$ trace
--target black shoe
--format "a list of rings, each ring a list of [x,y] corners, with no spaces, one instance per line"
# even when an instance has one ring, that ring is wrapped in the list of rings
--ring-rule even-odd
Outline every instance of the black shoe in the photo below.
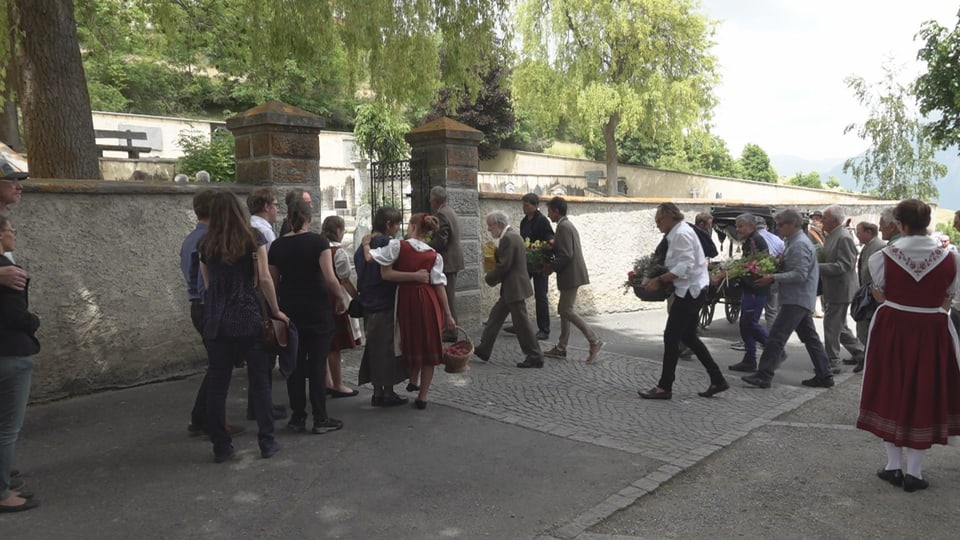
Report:
[[[381,402],[380,407],[393,407],[403,405],[409,402],[409,398],[403,397],[394,394],[392,395],[383,397]]]
[[[406,391],[409,392],[416,392],[420,390],[419,386],[412,383],[408,383],[406,386]]]
[[[312,428],[311,433],[316,434],[321,434],[342,429],[344,425],[342,421],[329,417],[322,420],[315,420]]]
[[[342,392],[338,390],[334,389],[327,389],[327,395],[333,398],[344,398],[357,396],[359,393],[359,391],[354,389],[348,392]]]
[[[904,476],[901,469],[891,470],[879,469],[876,474],[879,478],[892,484],[897,487],[901,487],[903,484]]]
[[[658,387],[654,387],[647,391],[638,391],[638,395],[643,399],[662,400],[668,400],[672,399],[672,391],[658,391]]]
[[[536,361],[528,358],[523,361],[516,364],[517,368],[542,368],[544,364],[543,361]]]
[[[474,352],[474,356],[485,362],[489,362],[489,355],[484,356],[475,350]]]
[[[853,373],[861,373],[863,370],[865,366],[864,360],[862,359],[861,359],[852,370]]]
[[[859,361],[855,358],[846,358],[842,360],[842,364],[845,365],[856,365]]]
[[[753,386],[760,388],[771,388],[771,381],[767,380],[758,374],[754,374],[747,376],[741,377],[741,380]]]
[[[275,441],[270,441],[270,442],[261,447],[261,457],[265,459],[269,459],[278,453],[281,449],[281,445]]]
[[[287,429],[296,433],[302,433],[306,431],[305,418],[303,419],[291,419],[287,424]]]
[[[728,366],[728,369],[732,371],[739,372],[753,373],[757,371],[757,364],[748,362],[742,361],[735,364]]]
[[[515,334],[516,333],[515,328],[512,324],[508,326],[504,326],[502,330],[507,333],[511,334]]]
[[[712,396],[725,391],[729,389],[729,385],[726,381],[722,381],[720,384],[714,385],[709,386],[707,390],[703,392],[698,393],[699,396],[708,398]]]
[[[414,407],[419,410],[423,410],[427,408],[427,401],[422,401],[418,399],[414,401]]]
[[[538,331],[536,335],[536,339],[539,341],[544,341],[549,340],[549,332],[539,331]]]
[[[376,396],[376,395],[371,397],[371,406],[376,407],[382,407],[384,399],[383,396]]]
[[[903,478],[903,487],[904,491],[908,492],[912,492],[925,489],[929,487],[929,483],[926,479],[917,478],[909,474],[905,474]]]
[[[219,454],[215,454],[214,459],[214,463],[223,463],[234,458],[236,454],[235,448],[231,445],[225,453]]]
[[[815,377],[805,380],[803,380],[801,384],[808,387],[823,388],[829,388],[834,386],[834,381],[832,376],[822,377],[815,376]]]

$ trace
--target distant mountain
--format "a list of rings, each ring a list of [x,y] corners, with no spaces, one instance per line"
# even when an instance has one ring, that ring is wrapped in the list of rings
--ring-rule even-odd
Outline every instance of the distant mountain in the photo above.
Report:
[[[813,171],[820,172],[823,182],[830,176],[836,176],[840,181],[842,187],[856,191],[859,190],[854,179],[851,175],[843,173],[843,165],[845,158],[818,160],[811,160],[793,156],[770,156],[771,163],[780,176],[793,177],[797,172],[806,173]],[[941,208],[955,210],[960,208],[960,148],[953,147],[936,153],[935,159],[948,167],[948,172],[946,176],[937,181],[937,186],[940,194],[938,203]]]

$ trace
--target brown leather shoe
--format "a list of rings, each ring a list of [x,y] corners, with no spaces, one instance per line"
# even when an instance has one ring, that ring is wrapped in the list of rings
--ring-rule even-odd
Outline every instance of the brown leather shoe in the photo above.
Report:
[[[643,399],[664,400],[668,400],[672,399],[672,392],[663,390],[658,387],[654,387],[646,392],[642,391],[638,391],[638,395]]]

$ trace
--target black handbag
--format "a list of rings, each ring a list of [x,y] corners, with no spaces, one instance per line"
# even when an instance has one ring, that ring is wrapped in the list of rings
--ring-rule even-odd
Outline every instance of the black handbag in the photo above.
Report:
[[[879,305],[873,296],[872,291],[873,283],[866,283],[857,290],[852,300],[850,309],[853,320],[859,322],[871,319]]]
[[[364,314],[363,307],[357,298],[352,298],[348,306],[347,312],[350,317],[355,318],[362,318]]]

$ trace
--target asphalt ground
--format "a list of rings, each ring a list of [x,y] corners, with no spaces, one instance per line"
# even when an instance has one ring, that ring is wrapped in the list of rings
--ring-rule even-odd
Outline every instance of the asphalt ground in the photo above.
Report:
[[[801,344],[794,338],[772,389],[754,390],[730,375],[732,390],[708,400],[695,395],[709,383],[697,362],[680,362],[673,401],[646,402],[635,395],[658,379],[664,312],[660,309],[589,318],[606,342],[599,365],[585,365],[587,343],[574,329],[567,360],[549,360],[542,370],[512,367],[523,357],[514,337],[501,332],[489,363],[475,360],[464,374],[438,374],[426,411],[405,407],[378,410],[370,406],[370,389],[362,388],[359,397],[329,400],[330,414],[345,421],[345,429],[323,435],[292,434],[276,423],[282,451],[271,459],[260,459],[253,422],[244,421],[246,386],[243,371],[236,371],[228,403],[228,419],[251,430],[235,439],[239,459],[214,465],[209,441],[189,437],[185,429],[199,376],[31,406],[17,448],[17,464],[42,507],[25,513],[0,515],[0,538],[448,538],[549,539],[673,538],[956,537],[960,471],[954,447],[931,450],[924,471],[932,486],[926,491],[906,495],[873,476],[885,460],[882,445],[872,436],[854,429],[859,377],[848,373],[838,376],[838,386],[827,391],[798,385],[813,371]],[[720,316],[703,335],[721,367],[737,362],[742,354],[729,349],[738,332]],[[345,381],[355,381],[360,350],[344,354]],[[274,402],[286,403],[284,383],[275,378]]]

